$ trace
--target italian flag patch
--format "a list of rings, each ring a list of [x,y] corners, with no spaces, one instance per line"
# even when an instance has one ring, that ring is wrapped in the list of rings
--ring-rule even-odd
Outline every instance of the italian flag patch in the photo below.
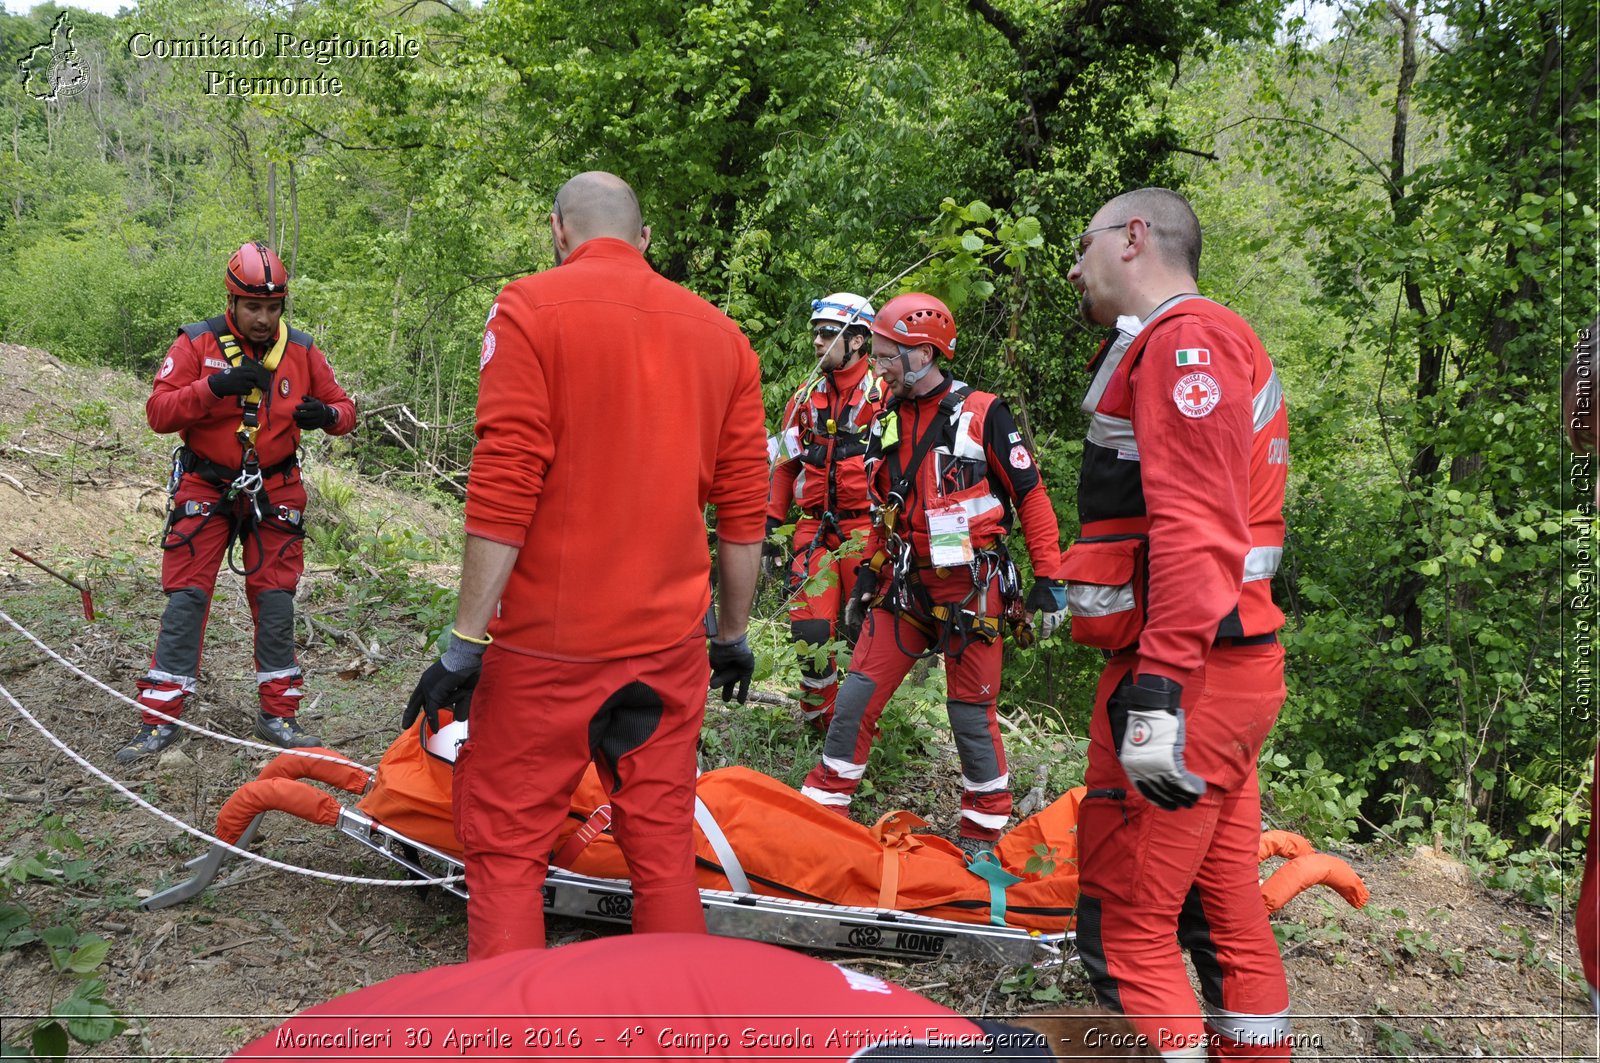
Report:
[[[1176,354],[1176,365],[1180,367],[1209,365],[1211,361],[1209,349],[1202,348],[1194,349],[1177,349]]]

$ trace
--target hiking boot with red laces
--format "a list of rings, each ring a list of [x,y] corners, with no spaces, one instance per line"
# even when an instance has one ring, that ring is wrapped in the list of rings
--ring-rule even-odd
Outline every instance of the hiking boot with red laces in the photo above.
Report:
[[[265,741],[286,749],[320,746],[320,739],[305,732],[294,717],[271,716],[258,711],[254,731],[255,735]]]
[[[183,735],[181,729],[174,724],[141,724],[138,731],[132,740],[114,755],[118,764],[129,764],[144,757],[158,753],[179,741]]]

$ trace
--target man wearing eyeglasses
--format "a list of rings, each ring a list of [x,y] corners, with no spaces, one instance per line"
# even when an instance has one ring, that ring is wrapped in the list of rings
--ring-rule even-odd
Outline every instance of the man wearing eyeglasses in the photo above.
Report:
[[[833,716],[839,680],[835,655],[827,650],[838,628],[842,583],[849,560],[845,544],[855,541],[857,552],[870,527],[871,514],[864,462],[869,428],[883,401],[865,355],[874,311],[868,299],[843,291],[813,301],[810,322],[818,369],[788,402],[781,425],[768,496],[763,566],[781,559],[783,550],[774,532],[786,522],[792,505],[799,508],[788,580],[790,627],[801,666],[801,713],[806,720],[825,732]]]
[[[1078,259],[1069,274],[1088,322],[1115,330],[1092,362],[1093,381],[1083,407],[1091,414],[1080,484],[1081,533],[1064,558],[1073,639],[1107,653],[1091,724],[1087,787],[1078,825],[1081,884],[1077,941],[1101,1003],[1129,1014],[1148,1040],[1173,1059],[1289,1057],[1288,992],[1282,962],[1257,889],[1260,804],[1256,759],[1285,697],[1279,611],[1269,589],[1282,554],[1288,437],[1283,394],[1269,356],[1242,317],[1197,293],[1201,227],[1185,198],[1153,187],[1123,194],[1101,207],[1077,241]],[[1205,999],[1203,1020],[1179,948],[1190,950]]]

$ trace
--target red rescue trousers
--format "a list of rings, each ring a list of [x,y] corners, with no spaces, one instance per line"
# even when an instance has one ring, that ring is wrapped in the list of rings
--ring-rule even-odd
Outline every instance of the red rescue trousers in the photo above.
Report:
[[[880,607],[869,611],[824,742],[822,761],[806,776],[801,793],[845,816],[864,775],[880,716],[919,654],[927,650],[940,631],[935,621],[909,617]],[[998,840],[1013,808],[1007,764],[995,706],[1002,672],[1002,641],[997,632],[992,642],[976,637],[952,636],[946,648],[947,710],[962,770],[959,835],[989,841]],[[974,586],[964,570],[955,570],[943,580],[930,573],[924,581],[932,601],[959,606]],[[998,618],[1002,609],[998,587],[991,581],[982,610],[988,618]]]
[[[591,759],[612,796],[613,830],[630,870],[634,932],[706,932],[696,880],[693,823],[696,754],[710,674],[704,639],[696,636],[659,653],[607,661],[577,662],[546,658],[489,647],[472,703],[469,738],[459,751],[454,773],[454,822],[464,850],[468,893],[468,957],[474,961],[518,949],[544,947],[543,886],[554,840],[569,811],[571,797]]]
[[[1124,1012],[1156,1049],[1180,1058],[1289,1058],[1287,976],[1258,886],[1261,816],[1257,757],[1285,698],[1282,646],[1216,646],[1184,690],[1187,768],[1207,781],[1206,794],[1190,809],[1166,811],[1149,804],[1128,781],[1113,746],[1106,700],[1137,662],[1137,653],[1123,653],[1110,660],[1098,685],[1086,779],[1088,791],[1079,813],[1080,893],[1077,943],[1101,1004]],[[1190,951],[1205,1000],[1203,1019],[1183,962],[1182,949]]]
[[[791,592],[789,611],[791,631],[801,663],[803,716],[826,727],[833,717],[839,681],[836,657],[831,651],[820,662],[815,648],[835,640],[843,595],[851,589],[844,581],[853,580],[861,546],[871,526],[871,517],[865,514],[826,525],[819,518],[804,516],[797,522],[789,577]],[[855,547],[841,551],[841,547],[855,538]]]
[[[220,566],[226,561],[232,525],[229,513],[235,503],[222,500],[225,490],[192,473],[184,475],[173,501],[180,513],[189,504],[206,507],[210,512],[179,516],[165,537],[162,561],[162,588],[168,597],[149,671],[138,683],[137,701],[170,717],[180,717],[186,697],[196,688],[205,628]],[[307,496],[297,467],[288,474],[268,477],[263,490],[263,520],[241,533],[236,555],[245,573],[245,592],[255,629],[255,665],[261,711],[269,716],[294,717],[302,694],[302,676],[294,650],[293,596],[303,568],[303,537],[288,516],[292,513],[302,520]],[[161,724],[164,720],[147,712],[141,716],[145,724]]]

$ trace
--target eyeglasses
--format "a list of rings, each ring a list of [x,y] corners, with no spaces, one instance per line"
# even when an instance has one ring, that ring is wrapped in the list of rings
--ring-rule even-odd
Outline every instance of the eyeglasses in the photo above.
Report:
[[[1074,262],[1079,262],[1086,253],[1090,244],[1084,242],[1088,237],[1096,233],[1120,229],[1129,223],[1126,221],[1121,223],[1091,228],[1084,231],[1074,238],[1073,243],[1077,245]]]
[[[833,325],[818,325],[813,327],[812,332],[815,337],[827,339],[831,339],[840,335],[843,330],[841,327]]]

